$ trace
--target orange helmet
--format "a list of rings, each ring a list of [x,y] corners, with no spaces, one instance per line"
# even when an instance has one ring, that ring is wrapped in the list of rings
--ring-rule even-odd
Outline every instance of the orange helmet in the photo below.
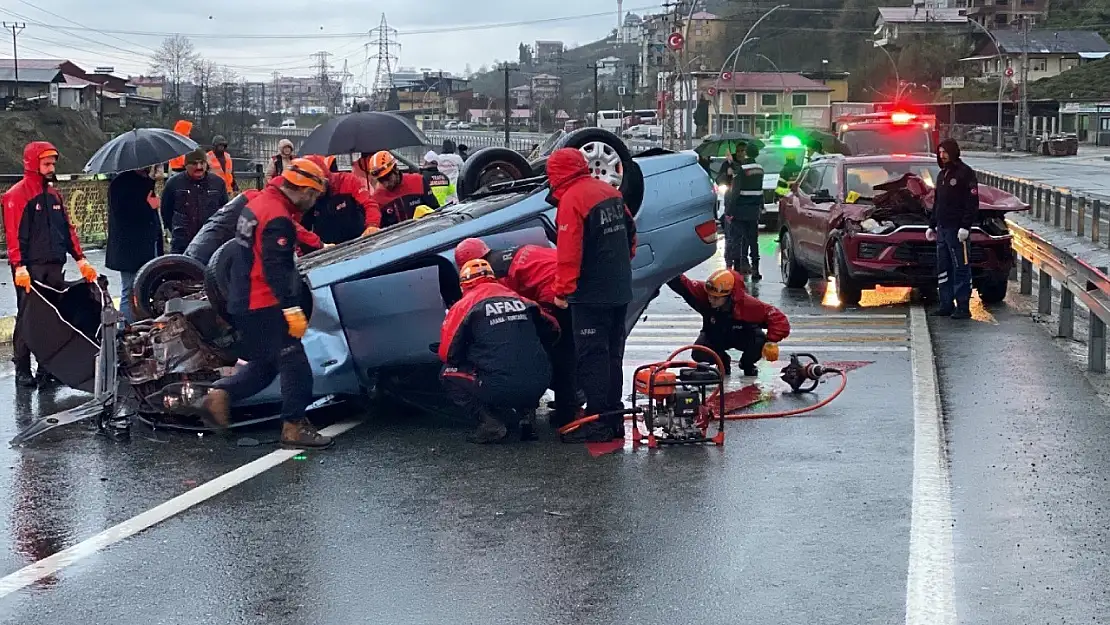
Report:
[[[324,171],[326,176],[328,169],[327,161],[327,157],[322,156],[313,154],[314,155],[307,155],[303,158],[310,160],[314,163]]]
[[[319,165],[307,158],[296,158],[283,171],[281,175],[284,180],[293,186],[310,188],[324,193],[327,176]]]
[[[369,174],[376,179],[380,179],[385,177],[396,169],[396,159],[389,151],[380,151],[370,156],[366,169]]]
[[[714,271],[705,282],[705,288],[708,295],[712,297],[726,297],[731,295],[736,283],[734,274],[730,271],[726,269]]]
[[[335,165],[336,163],[336,156],[325,156],[325,162],[326,170],[331,171],[336,171]]]
[[[460,284],[464,291],[482,283],[495,280],[495,274],[493,269],[489,262],[483,259],[473,259],[465,263],[460,270],[459,274]]]

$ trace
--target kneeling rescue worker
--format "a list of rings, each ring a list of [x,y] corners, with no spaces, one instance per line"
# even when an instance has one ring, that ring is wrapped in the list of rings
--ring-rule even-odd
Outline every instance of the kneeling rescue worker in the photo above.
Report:
[[[295,266],[296,232],[293,215],[310,209],[325,191],[326,175],[318,165],[307,159],[299,158],[294,160],[258,195],[243,208],[237,227],[238,254],[233,257],[227,307],[246,351],[247,362],[230,377],[219,380],[205,398],[204,405],[214,426],[225,428],[230,424],[230,403],[248,398],[262,391],[280,374],[283,424],[280,439],[282,444],[300,448],[321,448],[332,444],[331,438],[320,434],[307,420],[304,412],[312,399],[312,372],[301,341],[309,323],[300,305],[300,279]]]
[[[733,349],[741,351],[740,366],[745,376],[758,376],[756,364],[762,357],[770,361],[778,360],[778,343],[790,335],[790,323],[782,311],[753,297],[745,291],[742,277],[735,270],[723,269],[714,272],[705,282],[690,279],[682,275],[669,282],[668,286],[702,316],[703,322],[696,344],[710,348],[719,355],[725,367],[724,375],[731,374],[731,359],[726,350]],[[714,362],[707,353],[694,351],[694,359],[701,362]]]
[[[440,209],[440,204],[434,195],[427,179],[420,173],[402,174],[398,168],[396,159],[389,151],[380,151],[369,157],[368,163],[363,163],[364,168],[377,183],[377,188],[371,196],[381,209],[380,227],[384,228],[412,218],[416,207],[423,205],[433,209]]]
[[[448,312],[442,327],[438,356],[445,366],[440,374],[444,387],[455,403],[467,410],[477,423],[477,429],[468,440],[479,444],[500,443],[508,437],[507,423],[519,422],[521,440],[533,440],[535,410],[548,385],[551,371],[545,356],[545,347],[558,339],[558,326],[536,304],[498,283],[488,261],[477,259],[465,263],[459,274],[463,297]]]
[[[555,394],[555,413],[550,420],[550,425],[557,429],[574,420],[581,405],[577,395],[575,375],[575,357],[573,333],[570,310],[556,306],[554,287],[557,268],[557,252],[555,248],[536,245],[527,245],[493,252],[483,240],[475,238],[468,238],[459,243],[455,250],[456,266],[461,267],[471,260],[480,259],[488,261],[501,284],[526,298],[536,302],[558,322],[561,337],[553,346],[549,346],[549,355],[552,371],[552,389]]]
[[[26,145],[23,153],[24,177],[2,195],[3,219],[8,255],[16,289],[18,315],[14,332],[14,359],[17,385],[30,388],[53,380],[41,367],[36,378],[31,372],[31,353],[24,338],[26,320],[23,314],[25,301],[32,288],[32,280],[54,289],[65,289],[64,268],[67,254],[75,259],[82,277],[92,283],[98,274],[85,258],[76,233],[65,208],[61,194],[54,188],[56,163],[59,153],[51,143],[38,141]]]

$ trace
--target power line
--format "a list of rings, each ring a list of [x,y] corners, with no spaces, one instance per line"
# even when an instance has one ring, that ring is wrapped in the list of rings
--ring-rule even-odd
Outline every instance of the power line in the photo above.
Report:
[[[377,64],[373,85],[373,98],[372,102],[373,110],[383,111],[388,108],[389,98],[393,91],[393,66],[398,63],[398,58],[392,52],[398,45],[395,39],[398,31],[388,26],[385,13],[381,13],[380,25],[368,32],[372,40],[376,38],[377,52],[368,60],[375,60]]]
[[[78,27],[88,28],[105,36],[122,42],[130,45],[132,42],[121,38],[87,26],[71,19],[30,3],[25,0],[17,0],[21,3],[41,12],[63,20]],[[153,49],[139,44],[135,44],[152,52],[157,52]]]

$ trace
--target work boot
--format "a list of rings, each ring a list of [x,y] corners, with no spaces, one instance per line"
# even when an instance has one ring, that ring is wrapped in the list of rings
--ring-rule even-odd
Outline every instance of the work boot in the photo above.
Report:
[[[280,441],[283,446],[294,448],[321,449],[331,446],[333,442],[332,437],[321,434],[306,418],[299,421],[287,421],[283,422]]]
[[[470,442],[477,444],[494,444],[504,442],[508,435],[507,427],[484,408],[479,410],[479,422],[476,430],[466,439]]]
[[[948,307],[939,307],[931,312],[929,316],[942,317],[949,317],[953,315],[955,311],[954,308]]]
[[[229,427],[230,421],[230,395],[225,389],[213,388],[207,393],[202,401],[202,407],[203,409],[202,418],[207,426],[214,428],[219,429],[225,429]]]
[[[535,411],[528,411],[521,414],[521,418],[519,422],[519,434],[520,440],[524,442],[535,441],[539,439],[535,426],[536,416]]]
[[[951,319],[956,320],[966,320],[971,319],[971,315],[969,310],[964,308],[957,308],[951,315]]]
[[[758,264],[754,264],[752,268],[752,273],[751,278],[752,282],[759,282],[762,280],[762,276],[759,270]]]
[[[37,386],[38,382],[36,378],[32,373],[30,365],[29,363],[25,365],[17,365],[16,369],[15,380],[17,386],[24,388],[33,388]]]
[[[36,373],[36,382],[39,388],[49,387],[60,384],[60,381],[54,376],[40,367]]]
[[[613,429],[607,424],[600,421],[594,421],[585,424],[573,431],[561,436],[562,442],[570,444],[577,443],[604,442],[608,442],[613,439]]]

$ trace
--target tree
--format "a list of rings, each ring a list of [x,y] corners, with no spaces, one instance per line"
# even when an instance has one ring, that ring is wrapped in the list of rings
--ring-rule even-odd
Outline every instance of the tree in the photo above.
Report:
[[[518,62],[522,68],[530,68],[533,63],[533,53],[531,47],[521,42],[518,46]]]
[[[217,68],[213,62],[202,59],[196,59],[192,65],[192,79],[195,86],[195,96],[194,109],[203,128],[208,129],[208,119],[211,108],[211,88],[214,83],[213,78]]]
[[[181,35],[174,35],[164,39],[152,58],[151,67],[154,72],[162,75],[172,86],[172,100],[174,108],[180,108],[181,85],[185,78],[192,70],[195,64],[200,58],[192,43],[188,38]]]

